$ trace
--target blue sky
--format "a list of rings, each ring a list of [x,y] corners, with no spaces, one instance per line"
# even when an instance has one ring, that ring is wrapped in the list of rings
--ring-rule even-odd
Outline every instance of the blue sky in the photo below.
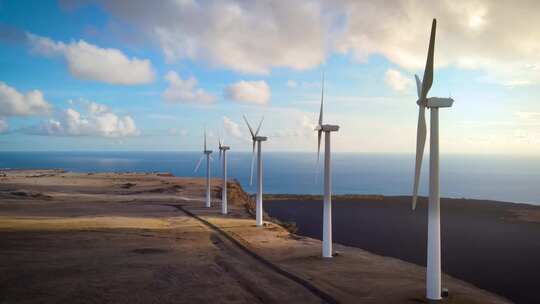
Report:
[[[441,153],[534,154],[540,151],[540,107],[537,102],[540,77],[540,40],[537,32],[529,32],[517,22],[511,26],[500,22],[519,15],[525,20],[534,2],[506,7],[482,1],[453,5],[445,1],[427,6],[415,1],[400,1],[384,6],[376,0],[369,6],[352,1],[298,1],[288,7],[278,3],[229,1],[164,1],[154,8],[147,1],[60,1],[0,1],[0,106],[1,150],[196,150],[200,148],[203,127],[206,123],[212,144],[221,133],[235,150],[247,150],[251,147],[242,115],[246,114],[254,122],[265,115],[262,133],[270,137],[266,149],[276,151],[312,151],[316,148],[313,128],[317,117],[321,71],[326,75],[326,122],[341,125],[341,130],[335,137],[333,150],[348,152],[382,152],[413,153],[415,145],[417,111],[413,73],[422,74],[432,17],[438,17],[439,27],[436,49],[436,74],[430,96],[452,96],[456,101],[453,108],[441,110]]]

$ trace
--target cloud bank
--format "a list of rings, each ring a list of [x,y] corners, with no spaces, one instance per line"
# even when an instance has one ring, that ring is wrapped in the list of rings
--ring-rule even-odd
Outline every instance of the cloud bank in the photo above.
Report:
[[[223,127],[225,131],[226,132],[233,137],[238,139],[242,138],[243,135],[240,129],[240,125],[229,118],[225,116],[223,118]]]
[[[239,81],[239,82],[232,84],[228,86],[224,89],[224,95],[227,99],[241,103],[264,105],[268,104],[270,102],[271,92],[270,88],[265,81]]]
[[[384,80],[387,85],[394,90],[400,92],[402,92],[409,88],[413,83],[413,82],[410,78],[406,77],[400,72],[397,70],[393,69],[389,69],[385,72],[385,76]]]
[[[47,56],[63,56],[67,62],[70,73],[76,78],[86,80],[92,80],[111,84],[132,85],[144,84],[152,82],[155,78],[153,69],[149,60],[145,59],[129,58],[119,50],[110,48],[102,48],[88,43],[83,40],[66,44],[62,42],[56,42],[48,38],[37,36],[32,34],[28,34],[28,39],[34,52]]]
[[[0,117],[5,116],[26,116],[47,114],[53,107],[44,99],[41,91],[35,90],[25,93],[18,92],[15,88],[11,87],[0,81]]]
[[[113,137],[120,137],[137,135],[139,133],[132,117],[128,116],[120,116],[112,112],[109,108],[104,105],[93,102],[85,101],[80,101],[83,107],[83,111],[78,111],[73,108],[66,109],[58,113],[55,118],[50,119],[37,126],[25,130],[26,133],[41,135],[64,136],[90,136]]]
[[[381,55],[401,68],[417,72],[421,71],[425,63],[431,20],[435,17],[439,20],[435,62],[438,67],[452,66],[464,69],[474,69],[486,73],[482,80],[510,85],[520,85],[540,82],[540,41],[536,32],[540,25],[540,19],[535,17],[540,8],[540,1],[522,0],[519,5],[505,1],[477,0],[473,1],[459,0],[424,1],[420,0],[370,1],[339,0],[273,1],[212,0],[206,1],[161,1],[152,8],[148,8],[148,2],[141,0],[128,2],[118,0],[100,2],[114,16],[138,29],[157,42],[168,60],[173,61],[186,58],[244,73],[267,73],[273,68],[288,68],[299,70],[314,68],[323,63],[331,53],[351,53],[358,61],[367,61],[371,55]]]
[[[215,97],[198,87],[198,82],[196,78],[192,77],[188,79],[182,79],[177,73],[173,71],[169,71],[165,76],[165,80],[169,83],[169,86],[163,94],[163,98],[167,101],[173,103],[177,102],[184,103],[192,103],[209,104],[215,102]]]
[[[1,119],[0,120],[0,134],[5,133],[8,129],[8,124],[5,120]]]
[[[105,8],[123,21],[135,26],[157,41],[166,57],[170,62],[185,58],[206,62],[215,67],[222,67],[245,73],[267,74],[272,67],[285,67],[301,70],[317,66],[325,60],[328,26],[321,16],[322,10],[321,4],[315,1],[161,1],[150,9],[146,0],[128,1],[102,1]]]

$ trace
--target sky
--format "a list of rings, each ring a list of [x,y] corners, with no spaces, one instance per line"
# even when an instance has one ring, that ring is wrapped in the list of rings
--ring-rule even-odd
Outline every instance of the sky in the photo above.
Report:
[[[321,74],[325,74],[325,123],[340,125],[340,131],[333,134],[332,149],[339,152],[414,153],[418,111],[414,74],[423,75],[432,18],[438,22],[435,52],[435,80],[429,96],[452,97],[455,101],[453,108],[440,109],[440,153],[536,155],[540,150],[540,19],[536,16],[540,6],[538,1],[357,1],[349,0],[285,1],[197,0],[129,1],[0,1],[0,151],[83,150],[126,151],[193,151],[202,149],[202,135],[206,125],[210,145],[216,145],[220,136],[236,151],[247,151],[251,148],[248,130],[243,120],[245,114],[253,126],[264,116],[260,135],[269,136],[264,149],[271,151],[316,151],[316,125],[321,93]]]

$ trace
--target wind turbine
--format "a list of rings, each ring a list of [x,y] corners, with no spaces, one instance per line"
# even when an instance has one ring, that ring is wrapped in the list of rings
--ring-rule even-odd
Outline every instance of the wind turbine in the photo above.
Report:
[[[324,73],[322,79],[321,102],[318,124],[315,129],[318,134],[317,169],[320,156],[320,147],[322,134],[324,131],[325,137],[324,166],[324,191],[323,214],[323,243],[322,254],[324,258],[332,258],[332,212],[331,187],[331,159],[330,144],[331,132],[336,132],[340,129],[338,125],[323,124],[323,111],[324,89]]]
[[[227,189],[227,156],[226,152],[230,149],[230,147],[224,145],[224,138],[219,139],[219,159],[222,165],[223,184],[222,193],[222,214],[226,215],[228,212]]]
[[[417,103],[419,107],[415,171],[413,190],[413,194],[412,209],[414,210],[416,206],[421,168],[422,161],[426,138],[425,108],[430,108],[430,150],[429,185],[428,220],[427,268],[426,279],[426,297],[430,300],[441,300],[441,255],[440,222],[439,163],[439,108],[451,107],[454,101],[452,98],[426,97],[432,85],[433,81],[434,50],[436,27],[436,19],[433,19],[427,58],[425,69],[422,83],[417,75],[415,75],[418,98]]]
[[[203,154],[200,158],[195,168],[194,172],[197,172],[199,168],[204,157],[206,156],[206,207],[209,208],[211,207],[211,203],[210,174],[210,161],[213,160],[211,156],[212,150],[207,150],[207,142],[206,129],[205,127],[204,134],[204,139]]]
[[[256,226],[263,226],[263,212],[262,189],[262,158],[261,143],[267,140],[267,137],[262,136],[258,136],[264,117],[261,120],[255,132],[254,132],[249,123],[245,115],[243,117],[247,125],[251,135],[253,144],[250,177],[250,185],[252,185],[253,173],[254,162],[255,154],[255,147],[257,143],[257,183],[256,206]]]

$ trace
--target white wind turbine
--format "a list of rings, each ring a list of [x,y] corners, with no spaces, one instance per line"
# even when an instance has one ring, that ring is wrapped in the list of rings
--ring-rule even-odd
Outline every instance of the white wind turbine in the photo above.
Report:
[[[204,134],[204,139],[203,154],[200,158],[195,168],[194,172],[197,172],[199,168],[204,157],[206,156],[206,207],[209,208],[211,207],[211,198],[210,171],[210,161],[213,160],[211,156],[212,150],[207,150],[207,142],[206,129],[205,127]]]
[[[228,212],[227,189],[227,156],[226,152],[230,149],[230,147],[224,145],[224,138],[219,139],[219,159],[222,165],[222,177],[223,181],[222,196],[222,214],[226,215]]]
[[[430,150],[429,185],[428,220],[427,268],[426,279],[426,297],[430,300],[440,300],[442,296],[441,291],[441,251],[440,228],[440,208],[439,177],[439,108],[451,107],[454,101],[452,98],[448,98],[426,97],[432,85],[433,81],[434,49],[436,28],[436,19],[433,19],[432,25],[427,59],[422,83],[417,75],[415,75],[417,86],[419,113],[417,135],[416,157],[412,207],[414,211],[416,206],[421,168],[422,160],[426,138],[425,108],[430,108]]]
[[[322,79],[321,102],[318,124],[315,129],[318,133],[317,169],[320,156],[320,147],[322,134],[324,131],[325,137],[324,166],[324,191],[323,214],[323,237],[322,235],[323,242],[322,255],[326,258],[331,258],[333,253],[332,250],[332,212],[331,189],[331,161],[330,138],[331,132],[335,132],[339,130],[339,126],[335,125],[323,124],[323,111],[324,89],[324,73]]]
[[[258,136],[264,117],[261,120],[255,132],[254,132],[245,116],[243,116],[251,135],[253,144],[250,177],[250,185],[252,185],[253,173],[254,160],[255,154],[255,146],[257,143],[257,183],[256,206],[256,226],[263,226],[263,211],[262,188],[262,156],[261,143],[267,140],[267,137],[262,136]]]

